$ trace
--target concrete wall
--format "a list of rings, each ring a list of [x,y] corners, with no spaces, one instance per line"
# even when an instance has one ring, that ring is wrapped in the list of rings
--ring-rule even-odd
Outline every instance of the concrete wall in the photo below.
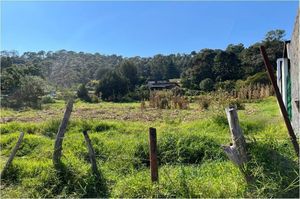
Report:
[[[288,46],[288,56],[290,60],[290,67],[292,94],[292,125],[295,132],[299,137],[300,135],[300,115],[299,98],[300,91],[299,93],[300,83],[300,79],[299,81],[300,75],[300,70],[299,59],[300,53],[299,42],[299,9],[298,12],[294,26],[293,34],[291,40],[290,44]]]

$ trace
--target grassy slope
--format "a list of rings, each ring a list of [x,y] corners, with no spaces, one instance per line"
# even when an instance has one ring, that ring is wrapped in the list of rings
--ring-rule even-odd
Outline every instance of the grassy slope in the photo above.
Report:
[[[160,113],[153,121],[136,121],[131,115],[127,121],[120,121],[118,117],[107,120],[84,118],[78,114],[72,117],[64,142],[61,173],[57,172],[52,165],[51,159],[55,134],[60,121],[47,118],[43,121],[33,119],[31,123],[16,121],[1,124],[1,168],[2,168],[21,131],[27,132],[22,145],[8,173],[4,176],[1,193],[2,197],[99,197],[103,196],[120,197],[298,197],[299,174],[295,156],[282,121],[274,98],[269,98],[260,102],[245,105],[245,110],[239,111],[241,125],[244,130],[252,157],[248,166],[254,178],[253,184],[247,185],[241,173],[227,158],[220,148],[220,144],[226,144],[230,142],[230,137],[224,111],[216,110],[200,111],[195,103],[189,111],[166,110],[162,111],[149,110],[142,114],[150,115]],[[159,185],[152,185],[150,181],[148,156],[147,133],[150,126],[156,127],[158,131],[159,160],[160,164],[159,173],[160,181]],[[112,110],[114,115],[130,114],[137,115],[141,114],[138,103],[119,104],[114,103],[88,104],[77,102],[74,109],[103,110],[108,116]],[[92,176],[86,147],[82,133],[82,129],[90,129],[90,135],[97,157],[98,165],[102,174],[102,179],[96,179]],[[20,113],[10,110],[1,110],[1,117],[10,117],[17,114],[27,122],[26,118],[35,118],[39,111],[29,110]],[[60,118],[64,105],[61,101],[44,108],[55,113],[55,118]]]

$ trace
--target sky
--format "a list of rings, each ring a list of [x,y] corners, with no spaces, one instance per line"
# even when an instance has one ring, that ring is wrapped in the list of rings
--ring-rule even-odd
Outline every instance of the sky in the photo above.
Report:
[[[27,51],[55,51],[63,49],[79,52],[99,53],[108,55],[113,54],[121,55],[126,57],[137,56],[147,57],[157,54],[188,53],[206,48],[219,49],[225,49],[228,44],[235,44],[242,43],[247,46],[262,40],[267,31],[283,28],[286,32],[286,40],[291,37],[299,2],[295,1],[289,2],[273,2],[269,1],[263,2],[230,2],[226,1],[218,2],[156,2],[99,2],[91,1],[87,2],[69,1],[42,2],[32,1],[25,2],[19,1],[1,1],[1,50],[17,50],[20,54]]]

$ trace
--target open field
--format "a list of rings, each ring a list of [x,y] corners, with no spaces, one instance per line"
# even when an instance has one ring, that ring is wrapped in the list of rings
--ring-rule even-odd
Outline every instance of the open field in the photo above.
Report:
[[[162,110],[151,108],[142,111],[139,103],[113,103],[103,102],[96,104],[91,104],[78,101],[74,104],[74,108],[63,144],[63,160],[64,166],[59,175],[52,165],[52,159],[54,140],[65,106],[63,101],[45,105],[42,110],[34,110],[30,109],[18,112],[10,109],[1,109],[1,169],[2,169],[21,131],[26,133],[22,144],[13,163],[1,186],[1,197],[176,197],[299,197],[299,174],[296,156],[290,143],[285,126],[281,118],[275,98],[271,97],[261,101],[245,104],[245,109],[238,111],[241,125],[243,129],[251,156],[251,160],[248,166],[254,180],[251,184],[247,184],[238,168],[231,163],[223,152],[220,146],[230,142],[229,130],[224,110],[213,106],[206,110],[201,110],[197,103],[191,103],[189,110]],[[156,127],[158,134],[159,174],[159,184],[152,185],[150,179],[148,148],[148,127]],[[95,179],[92,174],[84,138],[82,133],[82,129],[88,129],[97,158],[97,163],[102,175],[102,179]]]

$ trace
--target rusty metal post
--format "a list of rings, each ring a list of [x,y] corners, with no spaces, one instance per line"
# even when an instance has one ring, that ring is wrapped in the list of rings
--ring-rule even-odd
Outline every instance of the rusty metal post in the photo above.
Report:
[[[149,133],[150,151],[150,164],[151,178],[152,182],[157,182],[158,180],[158,170],[157,153],[157,142],[156,129],[151,127],[150,129],[149,127]]]
[[[270,63],[264,46],[260,46],[260,51],[264,61],[264,63],[267,69],[269,77],[273,86],[277,99],[279,106],[285,122],[290,138],[296,153],[299,159],[299,145],[297,141],[297,138],[293,130],[292,126],[288,117],[288,114],[282,99],[282,97],[279,91],[279,89],[277,85],[275,76],[274,75],[274,70]]]

